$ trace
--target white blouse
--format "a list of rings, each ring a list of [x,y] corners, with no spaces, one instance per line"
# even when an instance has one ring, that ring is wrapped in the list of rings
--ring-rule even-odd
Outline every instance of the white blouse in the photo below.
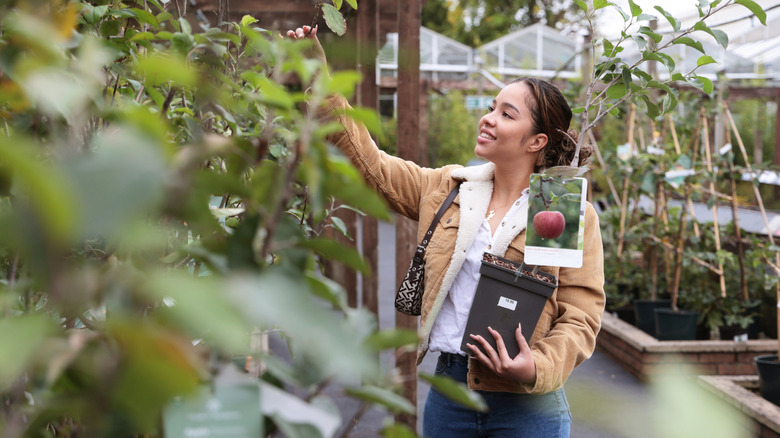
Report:
[[[484,252],[488,251],[493,243],[494,237],[486,218],[480,227],[474,242],[468,250],[465,262],[458,273],[450,290],[433,325],[430,337],[429,346],[431,351],[435,351],[465,355],[460,348],[466,325],[480,275],[479,271]],[[526,189],[508,211],[502,220],[496,235],[503,232],[504,223],[528,203],[528,190]]]

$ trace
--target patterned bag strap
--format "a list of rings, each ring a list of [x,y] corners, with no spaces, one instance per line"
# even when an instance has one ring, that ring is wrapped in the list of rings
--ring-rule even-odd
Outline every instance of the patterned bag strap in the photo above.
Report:
[[[435,230],[436,226],[445,212],[451,204],[459,191],[461,180],[456,185],[445,200],[432,221],[432,222],[425,234],[422,241],[418,246],[415,252],[414,258],[418,258],[422,260],[429,242]]]

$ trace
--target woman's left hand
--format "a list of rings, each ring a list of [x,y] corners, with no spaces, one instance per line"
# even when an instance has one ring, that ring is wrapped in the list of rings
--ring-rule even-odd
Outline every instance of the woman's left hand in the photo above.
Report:
[[[522,334],[520,324],[515,333],[519,348],[519,352],[516,357],[510,358],[508,354],[502,338],[498,332],[489,327],[489,331],[495,339],[498,352],[480,335],[476,335],[470,334],[471,338],[480,343],[482,347],[487,354],[483,353],[476,345],[471,344],[467,344],[478,360],[488,367],[497,375],[515,380],[527,384],[533,384],[536,380],[536,366],[530,348]]]

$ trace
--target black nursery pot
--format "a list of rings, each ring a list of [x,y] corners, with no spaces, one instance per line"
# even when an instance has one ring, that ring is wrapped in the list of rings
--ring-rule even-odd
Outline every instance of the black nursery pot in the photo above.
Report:
[[[659,340],[696,340],[697,324],[699,312],[681,310],[675,311],[671,309],[660,308],[655,310],[655,325],[656,338]]]
[[[635,325],[640,329],[654,337],[656,336],[655,329],[655,309],[662,308],[669,308],[672,302],[668,299],[644,300],[636,299],[634,301]]]
[[[759,379],[759,385],[760,395],[765,399],[780,407],[780,362],[777,355],[766,355],[758,356],[754,359]]]
[[[461,350],[469,354],[473,353],[465,343],[476,343],[468,335],[473,334],[480,334],[496,349],[496,344],[494,338],[487,329],[488,325],[501,334],[509,356],[514,357],[518,354],[519,348],[516,341],[515,330],[520,322],[523,335],[528,342],[535,329],[546,302],[557,286],[557,280],[553,275],[540,271],[530,274],[531,266],[526,265],[519,271],[520,264],[495,256],[491,256],[505,266],[516,267],[514,270],[483,260],[480,270],[480,277],[466,327]]]

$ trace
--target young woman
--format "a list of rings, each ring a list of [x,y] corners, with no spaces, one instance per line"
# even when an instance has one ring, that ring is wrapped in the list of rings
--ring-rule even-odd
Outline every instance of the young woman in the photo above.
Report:
[[[523,77],[504,87],[480,121],[474,153],[490,162],[473,168],[453,165],[431,170],[386,154],[376,147],[365,127],[340,114],[349,105],[342,96],[332,96],[318,111],[323,119],[336,119],[344,129],[330,138],[397,213],[419,221],[418,241],[451,190],[460,182],[460,192],[442,218],[427,249],[418,356],[418,365],[429,350],[439,355],[436,372],[451,377],[480,392],[489,406],[488,413],[476,413],[448,399],[434,389],[429,392],[423,412],[423,435],[433,437],[569,437],[571,419],[563,385],[574,368],[592,355],[605,302],[602,245],[597,214],[589,203],[586,208],[583,263],[581,268],[540,267],[558,278],[559,285],[545,306],[531,339],[524,339],[519,326],[515,337],[521,352],[515,357],[509,357],[501,336],[491,330],[497,345],[495,350],[480,336],[473,336],[471,359],[459,349],[477,283],[484,251],[519,262],[523,260],[530,174],[552,166],[569,164],[574,156],[576,132],[569,131],[572,112],[561,92],[549,82]],[[314,38],[316,55],[324,61],[324,54],[316,39],[316,30],[306,26],[288,32],[288,38]],[[589,157],[590,150],[580,150],[580,165]],[[478,343],[487,351],[485,355],[474,345]]]

